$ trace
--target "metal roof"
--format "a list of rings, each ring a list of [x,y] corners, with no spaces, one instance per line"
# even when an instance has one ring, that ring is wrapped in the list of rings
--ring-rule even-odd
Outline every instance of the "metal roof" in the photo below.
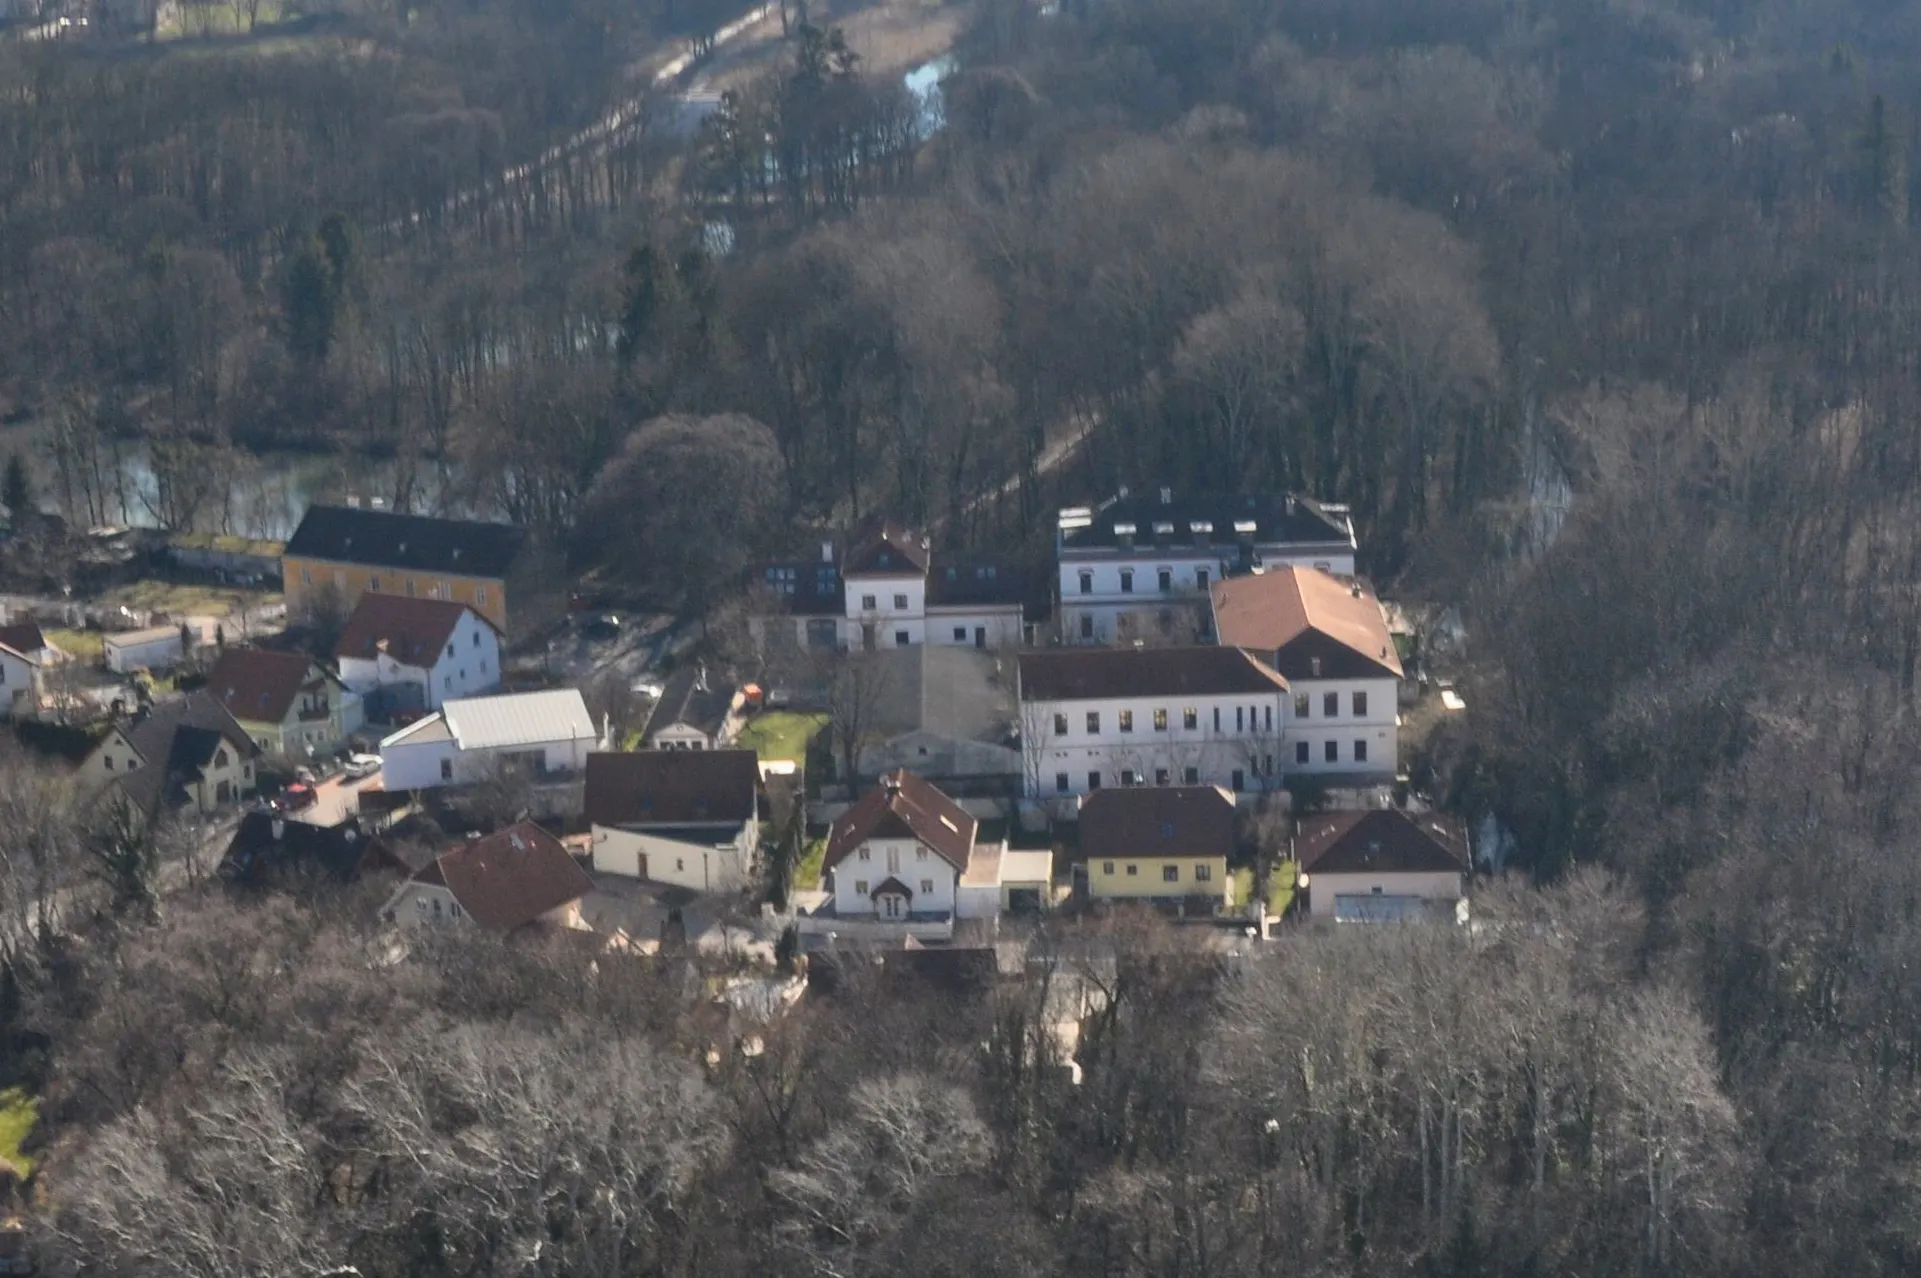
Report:
[[[468,750],[541,744],[563,740],[593,740],[597,735],[594,723],[578,689],[546,691],[446,701],[441,712],[460,750]]]

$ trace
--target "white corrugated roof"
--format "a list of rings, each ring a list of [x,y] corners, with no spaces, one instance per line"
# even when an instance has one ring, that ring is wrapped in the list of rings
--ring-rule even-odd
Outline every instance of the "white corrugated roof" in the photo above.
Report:
[[[578,689],[558,690],[446,701],[441,711],[460,749],[465,750],[531,745],[564,740],[592,739],[598,734]]]

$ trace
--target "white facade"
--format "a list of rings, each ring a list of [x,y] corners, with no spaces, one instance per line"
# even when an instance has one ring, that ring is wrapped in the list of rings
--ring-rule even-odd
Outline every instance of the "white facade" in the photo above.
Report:
[[[919,645],[926,642],[926,579],[924,575],[868,575],[848,576],[845,582],[846,617],[861,645],[869,648]]]
[[[12,718],[31,718],[38,714],[41,686],[41,673],[39,665],[30,658],[6,648],[0,648],[0,720]]]
[[[410,685],[420,690],[421,704],[430,709],[438,709],[446,700],[472,696],[493,690],[499,686],[501,667],[498,633],[471,610],[463,611],[447,643],[437,653],[431,668],[406,664],[381,651],[370,657],[343,656],[339,663],[340,677],[346,686],[362,696],[380,688]]]
[[[159,670],[168,668],[179,663],[184,652],[179,627],[157,627],[150,629],[106,636],[103,644],[105,664],[115,673],[128,674],[137,669]]]
[[[1282,745],[1283,771],[1298,774],[1394,774],[1398,768],[1398,680],[1386,677],[1374,679],[1324,680],[1292,679],[1293,700]]]
[[[1012,647],[1022,643],[1024,636],[1022,612],[1018,604],[1009,605],[935,606],[928,610],[925,627],[926,640],[929,644],[985,648]]]
[[[491,780],[511,771],[538,781],[582,771],[587,755],[603,745],[577,690],[450,701],[437,713],[382,740],[383,786],[391,791],[475,784]]]
[[[1308,876],[1310,915],[1316,918],[1331,918],[1378,909],[1391,914],[1398,913],[1412,902],[1454,903],[1464,898],[1463,875],[1456,872],[1382,873],[1316,873]],[[1359,901],[1358,908],[1351,904],[1345,911],[1341,907],[1342,900]]]
[[[1150,546],[1063,555],[1059,561],[1060,636],[1067,643],[1108,645],[1116,640],[1119,618],[1130,613],[1157,614],[1163,610],[1181,610],[1204,616],[1208,606],[1208,589],[1225,576],[1224,566],[1237,552],[1232,545],[1207,548]],[[1338,575],[1353,575],[1355,563],[1354,549],[1330,546],[1262,548],[1262,563],[1317,567]]]
[[[731,841],[704,843],[652,833],[595,824],[593,828],[593,867],[599,871],[659,882],[702,892],[734,892],[746,888],[752,880],[758,840],[758,822],[745,822]]]
[[[831,872],[835,914],[842,918],[870,917],[885,921],[907,921],[910,915],[944,914],[953,918],[957,903],[961,872],[926,846],[911,838],[870,839],[848,854]],[[907,887],[912,895],[904,898],[885,895],[876,900],[875,892],[890,878]]]
[[[1285,753],[1290,706],[1287,695],[1279,690],[1202,696],[1137,696],[1128,698],[1022,702],[1020,716],[1027,797],[1040,800],[1081,795],[1100,787],[1134,785],[1218,785],[1240,794],[1276,788],[1291,756]]]

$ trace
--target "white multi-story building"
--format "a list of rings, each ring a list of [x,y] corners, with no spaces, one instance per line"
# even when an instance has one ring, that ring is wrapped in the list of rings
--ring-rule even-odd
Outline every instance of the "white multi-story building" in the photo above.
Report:
[[[1121,495],[1098,508],[1072,508],[1060,511],[1057,544],[1059,636],[1069,644],[1108,644],[1154,633],[1203,637],[1210,586],[1232,574],[1287,564],[1300,564],[1346,575],[1354,573],[1356,543],[1348,508],[1296,496],[1241,497],[1210,495],[1178,496],[1167,487],[1154,494]]]
[[[1214,785],[1243,795],[1276,787],[1282,772],[1291,692],[1287,680],[1252,655],[1228,647],[1174,647],[1168,648],[1070,649],[1024,654],[1019,661],[1020,729],[1026,792],[1033,799],[1064,799],[1107,786],[1152,785]]]
[[[501,675],[500,634],[496,626],[471,606],[452,601],[371,592],[362,595],[342,631],[335,650],[341,681],[370,704],[372,717],[384,722],[398,711],[438,709],[445,701],[483,694],[499,686]]]
[[[1025,636],[1020,579],[999,564],[951,562],[935,557],[924,537],[888,519],[854,539],[845,557],[837,560],[835,543],[824,542],[818,563],[785,562],[760,565],[754,580],[786,603],[784,614],[753,619],[754,627],[791,626],[795,644],[810,649],[874,649],[928,644],[993,648],[1020,644]]]
[[[1288,565],[1217,583],[1212,587],[1212,630],[1221,645],[1254,653],[1291,685],[1291,700],[1282,751],[1284,769],[1293,773],[1365,777],[1394,775],[1398,766],[1398,692],[1403,669],[1378,600],[1356,579],[1343,580],[1317,568]]]
[[[753,750],[668,750],[588,755],[585,780],[585,812],[592,829],[595,870],[658,882],[702,892],[733,892],[748,887],[754,876],[758,846],[760,774]]]

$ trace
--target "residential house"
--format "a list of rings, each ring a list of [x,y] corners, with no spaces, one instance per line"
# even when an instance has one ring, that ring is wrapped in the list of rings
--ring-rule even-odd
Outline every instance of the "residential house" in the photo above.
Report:
[[[0,635],[0,719],[31,718],[38,714],[44,689],[42,663],[32,650],[16,647]]]
[[[815,650],[892,648],[931,644],[986,648],[1019,645],[1026,636],[1024,601],[1030,591],[1022,574],[998,563],[951,560],[934,552],[925,536],[890,520],[876,520],[850,539],[844,556],[831,541],[822,543],[819,561],[787,561],[758,565],[751,578],[785,603],[782,615],[752,619],[757,637],[765,638],[773,628],[788,632],[797,647]]]
[[[52,643],[45,635],[38,623],[29,620],[0,626],[0,647],[6,647],[35,662],[44,670],[71,659],[70,655]]]
[[[1251,654],[1227,646],[1120,649],[1069,649],[1023,654],[1019,660],[1020,733],[1026,795],[1032,799],[1067,799],[1111,786],[1220,785],[1241,796],[1278,786],[1291,692],[1285,679]]]
[[[1088,895],[1092,900],[1149,902],[1209,916],[1232,901],[1232,884],[1227,865],[1236,841],[1236,806],[1233,794],[1220,787],[1201,785],[1098,790],[1081,798],[1079,822],[1080,850],[1085,862]]]
[[[866,715],[867,739],[858,752],[856,781],[873,784],[882,774],[905,768],[951,796],[967,798],[1004,798],[1019,791],[1023,765],[1018,744],[1013,660],[996,653],[952,646],[924,645],[873,653],[871,705]]]
[[[672,751],[709,751],[718,749],[729,736],[738,699],[731,681],[712,676],[705,664],[680,668],[668,678],[644,728],[641,740],[648,749]]]
[[[1403,921],[1437,917],[1459,919],[1465,904],[1465,879],[1471,867],[1471,849],[1466,826],[1457,819],[1430,812],[1410,812],[1395,808],[1318,813],[1300,819],[1292,843],[1292,857],[1298,868],[1298,886],[1305,894],[1311,916],[1346,921]]]
[[[592,828],[594,867],[599,870],[705,892],[737,892],[754,881],[759,839],[758,802],[760,779],[756,754],[751,750],[703,750],[589,754],[586,766],[585,811]]]
[[[606,747],[578,690],[564,689],[480,698],[447,700],[437,712],[381,740],[384,788],[391,792],[476,784],[512,776],[536,783],[578,777],[590,753]]]
[[[318,505],[309,508],[282,555],[282,577],[290,616],[310,616],[318,602],[337,607],[346,616],[368,592],[451,601],[469,605],[506,635],[539,622],[560,597],[560,576],[523,530],[510,525],[425,517],[356,507]]]
[[[361,699],[330,672],[304,654],[240,647],[225,649],[209,674],[205,689],[227,709],[263,751],[293,758],[307,758],[336,750],[364,724]]]
[[[501,635],[497,625],[468,604],[445,600],[373,592],[360,596],[334,648],[342,682],[368,704],[368,717],[385,724],[402,712],[438,709],[448,699],[470,697],[492,691],[499,685],[501,674]]]
[[[255,788],[259,746],[217,699],[204,690],[139,713],[134,718],[114,725],[81,764],[76,777],[84,790],[97,791],[112,786],[148,814],[156,813],[167,807],[185,805],[205,814],[236,801]]]
[[[1106,644],[1159,631],[1176,638],[1197,636],[1204,625],[1210,586],[1228,576],[1286,564],[1303,564],[1342,574],[1353,574],[1356,543],[1348,508],[1293,495],[1271,496],[1179,495],[1164,486],[1157,494],[1122,494],[1097,508],[1079,507],[1060,511],[1057,538],[1057,616],[1060,638],[1067,643]]]
[[[1293,700],[1282,749],[1288,771],[1307,774],[1392,777],[1398,768],[1398,694],[1403,668],[1378,600],[1358,580],[1337,578],[1317,568],[1290,565],[1214,584],[1212,626],[1220,644],[1254,652],[1289,682]]]
[[[960,895],[960,885],[974,851],[978,822],[950,798],[911,773],[893,772],[836,819],[831,826],[823,863],[830,891],[831,914],[836,920],[881,922],[926,940],[951,938]]]
[[[535,925],[580,929],[580,902],[593,888],[592,880],[556,838],[533,823],[522,823],[485,837],[473,839],[435,859],[400,885],[381,912],[390,921],[414,925],[433,923],[469,923],[486,931],[504,934]]]

